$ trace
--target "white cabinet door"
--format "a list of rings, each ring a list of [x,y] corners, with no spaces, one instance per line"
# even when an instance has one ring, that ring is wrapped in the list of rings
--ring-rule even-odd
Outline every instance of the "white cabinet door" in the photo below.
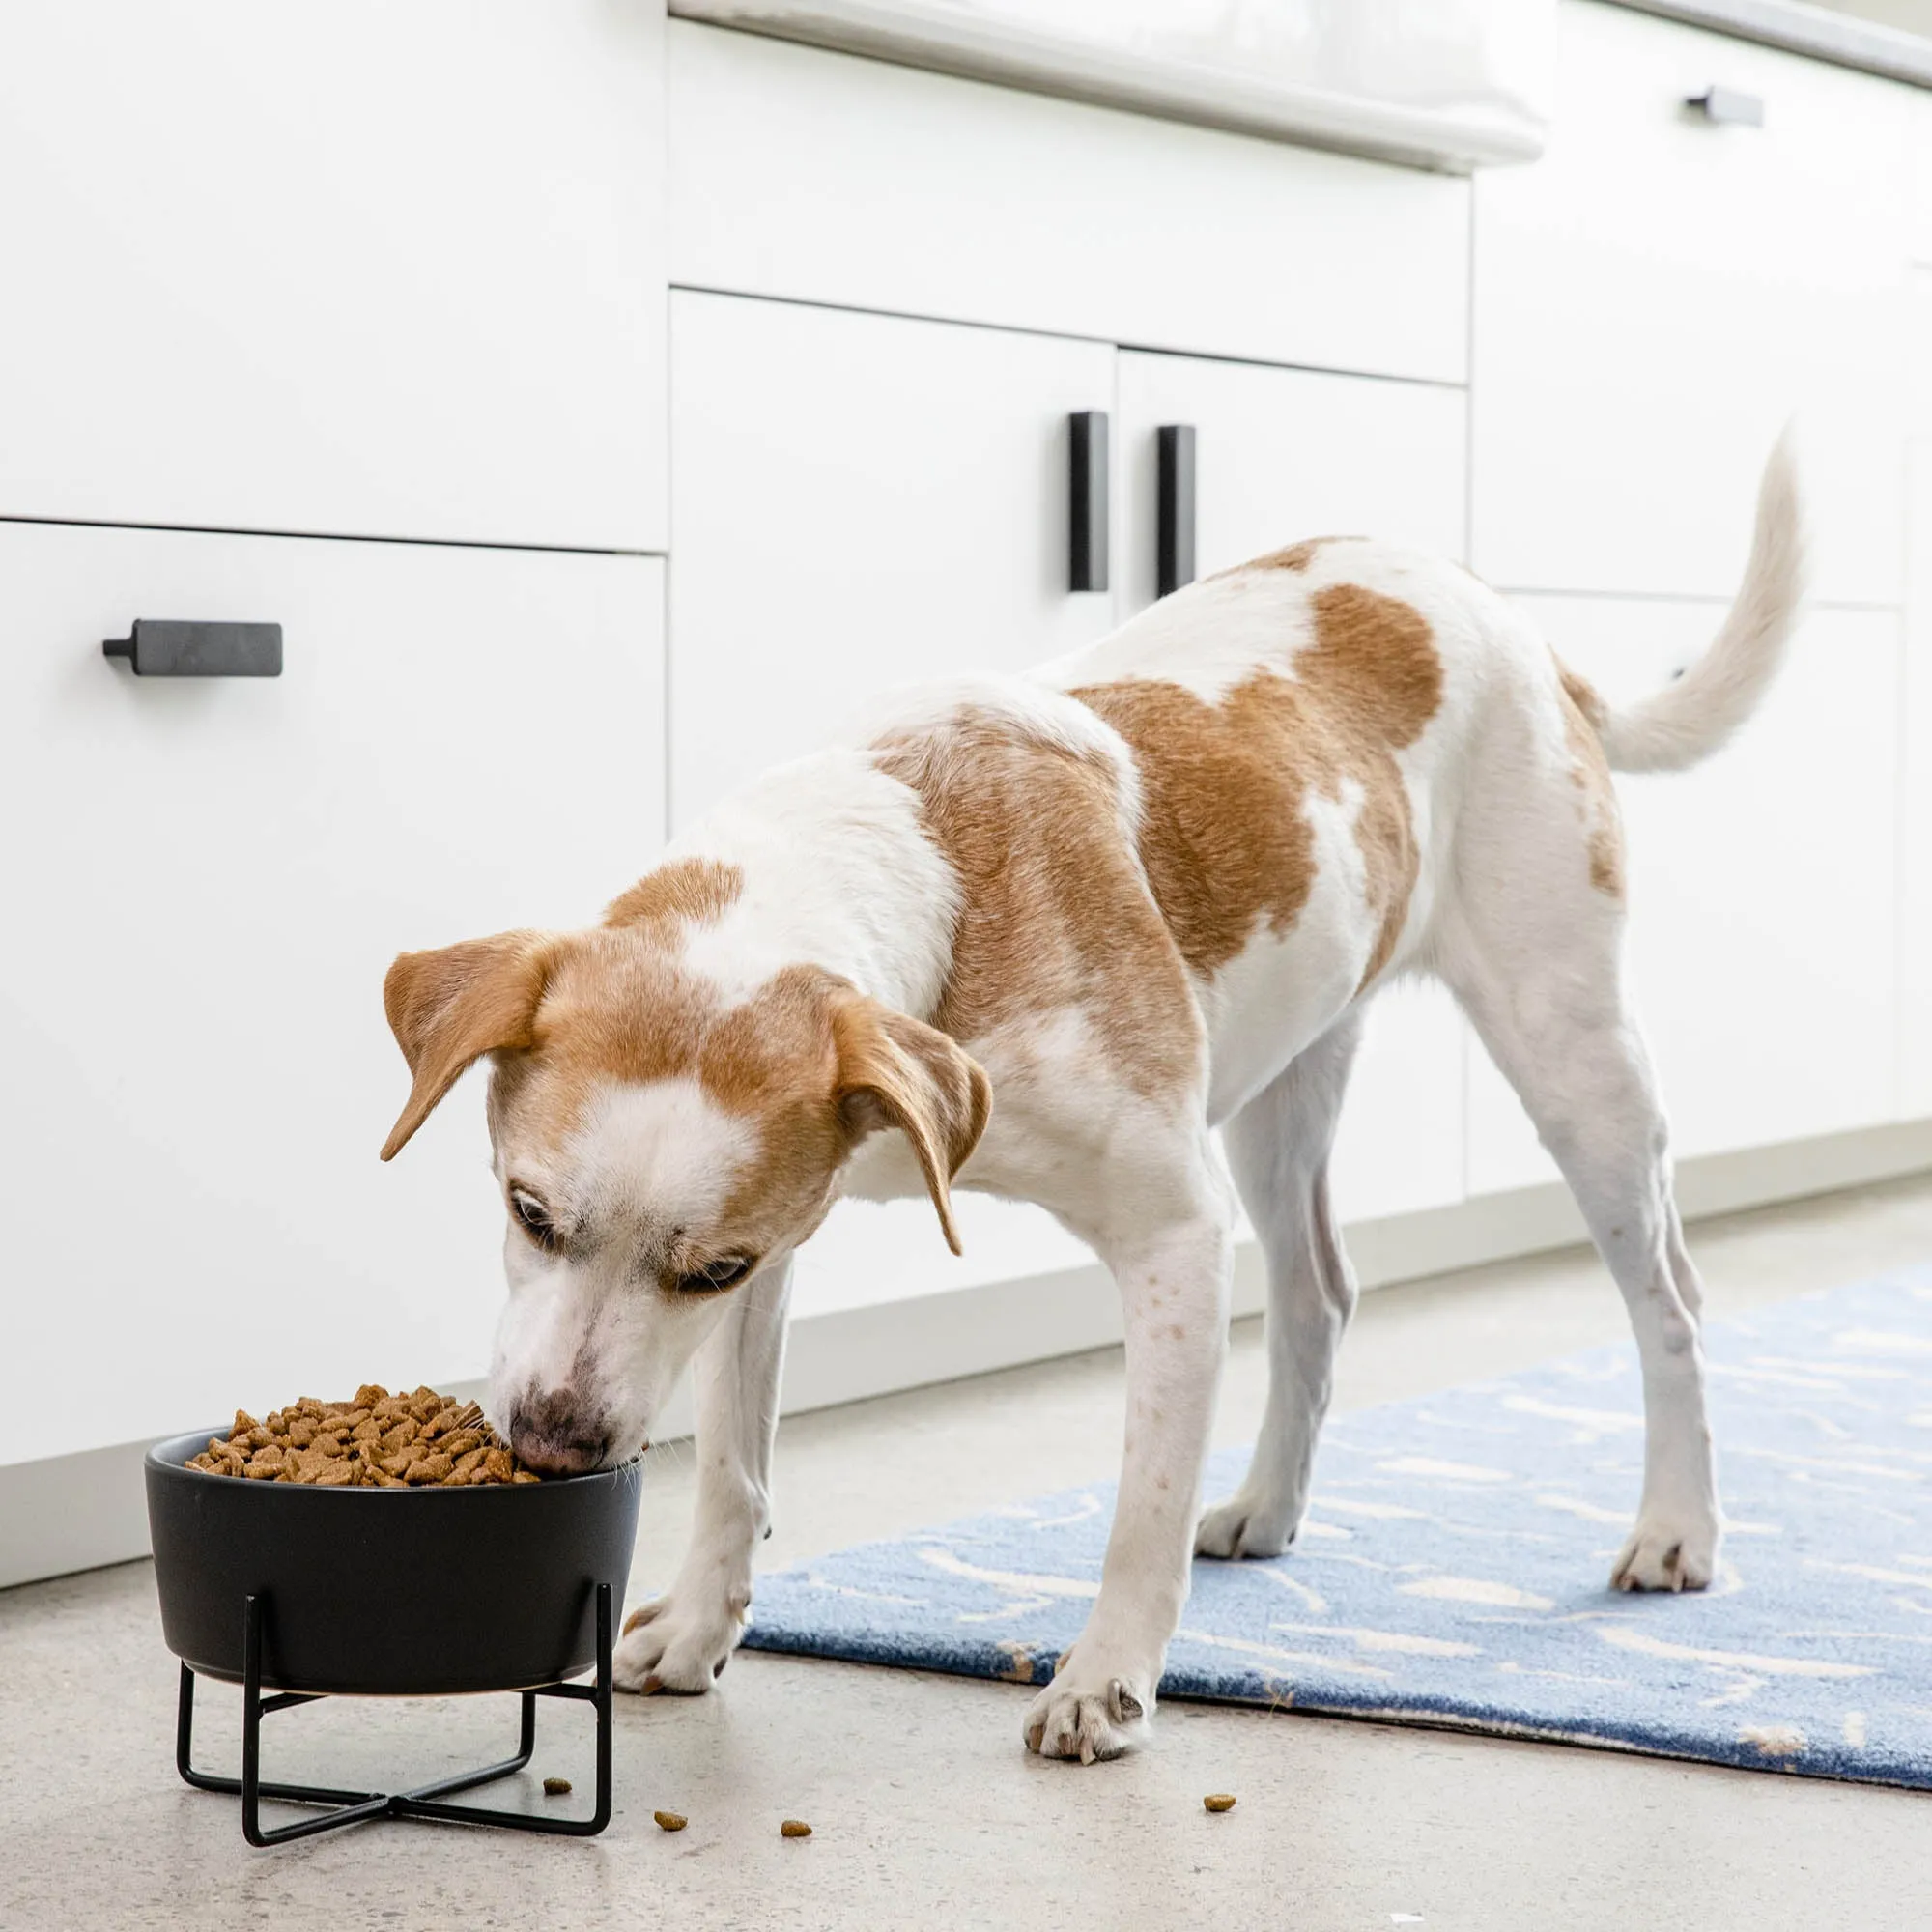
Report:
[[[1432,982],[1410,981],[1379,992],[1367,1010],[1364,1040],[1349,1089],[1333,1157],[1332,1176],[1337,1213],[1347,1223],[1454,1204],[1464,1196],[1465,1082],[1470,1048],[1466,1024],[1445,989]]]
[[[63,0],[0,8],[0,516],[659,551],[664,543],[663,0],[331,0],[329,5],[221,0]]]
[[[0,1417],[0,1463],[151,1435],[375,1379],[410,1383],[481,1372],[501,1293],[502,1214],[488,1171],[479,1082],[468,1080],[390,1167],[376,1157],[409,1085],[384,1018],[381,980],[394,953],[523,924],[582,923],[652,861],[662,838],[662,563],[651,559],[0,524],[0,818],[8,827],[9,948],[0,959],[0,1164],[17,1209],[8,1236],[7,1348],[13,1393]],[[136,617],[281,621],[287,668],[278,680],[134,678],[99,649]]]
[[[1685,1156],[1804,1138],[1889,1120],[1895,1109],[1899,618],[1889,611],[1817,611],[1804,626],[1763,713],[1711,763],[1683,775],[1617,779],[1628,837],[1631,915],[1627,956],[1634,1009],[1652,1047],[1676,1154]],[[1615,699],[1653,690],[1703,647],[1721,616],[1720,607],[1642,600],[1520,599],[1562,658]],[[1470,1187],[1478,1193],[1553,1177],[1514,1095],[1482,1055],[1471,1063]]]
[[[1113,349],[1044,336],[681,292],[672,301],[671,820],[680,829],[759,770],[826,743],[852,713],[894,686],[973,673],[1012,671],[1103,635],[1112,620],[1108,594],[1068,592],[1068,412],[1114,406]],[[926,1203],[843,1204],[800,1259],[799,1305],[812,1311],[1065,1266],[1087,1252],[1038,1211],[977,1199],[962,1210],[963,1260],[949,1255]]]
[[[1195,429],[1197,574],[1205,576],[1305,536],[1365,532],[1460,557],[1464,536],[1466,395],[1462,389],[1124,351],[1120,359],[1123,614],[1152,600],[1155,589],[1156,428],[1186,423]],[[1463,1022],[1440,987],[1413,985],[1393,989],[1374,1003],[1334,1158],[1338,1208],[1347,1220],[1376,1217],[1456,1201],[1463,1194]]]
[[[1816,592],[1829,600],[1897,604],[1901,581],[1900,412],[1908,350],[1904,289],[1909,221],[1909,111],[1919,97],[1894,83],[1611,7],[1569,2],[1560,9],[1558,107],[1547,155],[1531,167],[1489,169],[1476,178],[1471,565],[1502,588],[1729,595],[1743,570],[1758,468],[1783,421],[1796,413],[1815,537]],[[1764,126],[1713,125],[1683,105],[1715,83],[1760,99]]]
[[[681,292],[672,297],[671,813],[678,827],[761,769],[822,745],[862,705],[898,684],[1017,669],[1103,635],[1112,618],[1108,595],[1068,592],[1068,413],[1113,408],[1115,353],[1109,347],[1027,334]]]
[[[1932,266],[1915,273],[1922,325],[1922,369],[1908,461],[1908,578],[1903,688],[1900,949],[1900,1109],[1907,1117],[1932,1116]]]
[[[1156,427],[1186,423],[1196,430],[1196,575],[1205,576],[1308,536],[1366,533],[1461,559],[1464,551],[1467,392],[1459,387],[1345,376],[1192,356],[1122,352],[1119,363],[1123,526],[1121,614],[1123,618],[1155,599]]]
[[[1912,255],[1918,264],[1932,267],[1932,93],[1920,92],[1916,97],[1913,113],[1913,225]],[[1923,338],[1919,336],[1918,354],[1924,355]]]

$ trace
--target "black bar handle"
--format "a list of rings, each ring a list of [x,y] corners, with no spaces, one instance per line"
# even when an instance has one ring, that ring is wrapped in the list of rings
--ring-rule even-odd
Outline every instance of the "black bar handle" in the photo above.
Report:
[[[1760,96],[1713,84],[1701,94],[1688,98],[1684,105],[1712,124],[1761,127],[1765,125],[1765,103]]]
[[[1110,513],[1109,417],[1106,412],[1076,412],[1069,416],[1069,589],[1075,592],[1105,591],[1109,586],[1109,530]]]
[[[193,676],[277,677],[283,668],[282,627],[278,624],[136,620],[128,638],[102,641],[105,657],[127,659],[137,676]]]
[[[1192,424],[1170,424],[1157,427],[1156,582],[1157,597],[1164,597],[1195,580],[1196,568],[1196,430]]]

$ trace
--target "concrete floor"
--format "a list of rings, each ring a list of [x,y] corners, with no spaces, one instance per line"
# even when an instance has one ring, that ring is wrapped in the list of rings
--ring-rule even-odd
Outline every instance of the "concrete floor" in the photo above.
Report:
[[[171,1771],[175,1671],[160,1639],[145,1563],[0,1593],[0,1927],[15,1929],[261,1926],[528,1928],[1018,1925],[1513,1928],[1912,1926],[1932,1922],[1932,1797],[1386,1726],[1177,1704],[1163,1707],[1153,1749],[1091,1771],[1028,1758],[1018,1741],[1025,1690],[964,1680],[743,1654],[711,1697],[618,1701],[617,1813],[604,1837],[582,1843],[387,1823],[262,1854],[245,1849],[234,1801],[187,1791]],[[1092,1477],[1110,1468],[1122,1412],[1118,1355],[1111,1351],[791,1420],[783,1426],[772,1566]],[[1343,1356],[1338,1401],[1345,1408],[1422,1393],[1621,1334],[1621,1305],[1591,1256],[1568,1253],[1382,1291],[1367,1298]],[[1691,1235],[1719,1315],[1932,1256],[1932,1179],[1706,1223]],[[475,1698],[438,1705],[328,1703],[270,1720],[266,1772],[340,1783],[423,1781],[507,1746],[514,1706]],[[689,1452],[674,1445],[652,1456],[633,1597],[669,1576],[689,1505]],[[555,1772],[589,1785],[583,1712],[547,1708],[532,1772],[496,1800],[542,1807],[534,1777]],[[1223,1399],[1220,1439],[1248,1439],[1264,1394],[1258,1327],[1238,1327]],[[237,1762],[236,1693],[208,1687],[197,1756],[213,1767]],[[1209,1818],[1199,1799],[1212,1789],[1239,1794],[1234,1813]],[[688,1813],[690,1829],[669,1837],[650,1821],[656,1806]],[[779,1838],[786,1815],[814,1824],[810,1842]]]

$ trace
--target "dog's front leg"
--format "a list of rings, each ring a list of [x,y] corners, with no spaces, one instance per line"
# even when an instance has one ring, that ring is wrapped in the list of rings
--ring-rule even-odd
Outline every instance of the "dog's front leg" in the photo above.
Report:
[[[1029,1747],[1045,1755],[1092,1761],[1119,1754],[1138,1741],[1151,1713],[1166,1652],[1187,1594],[1197,1507],[1225,1344],[1232,1267],[1231,1212],[1226,1190],[1208,1187],[1197,1212],[1147,1238],[1103,1253],[1115,1271],[1125,1307],[1126,1415],[1122,1481],[1097,1600],[1085,1630],[1027,1714],[1024,1735]]]
[[[627,1618],[614,1657],[615,1681],[619,1689],[648,1693],[662,1690],[696,1694],[709,1690],[740,1639],[750,1605],[753,1555],[769,1523],[772,1463],[792,1265],[788,1256],[759,1271],[739,1293],[694,1360],[696,1488],[693,1533],[683,1564],[669,1590]]]

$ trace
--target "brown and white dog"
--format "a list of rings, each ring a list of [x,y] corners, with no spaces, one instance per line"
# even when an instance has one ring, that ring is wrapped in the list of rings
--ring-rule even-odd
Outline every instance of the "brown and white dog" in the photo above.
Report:
[[[1296,1535],[1336,1350],[1357,1293],[1336,1232],[1325,1169],[1365,1005],[1398,975],[1433,974],[1451,986],[1560,1164],[1628,1306],[1642,1362],[1648,1435],[1641,1508],[1612,1573],[1624,1589],[1698,1589],[1710,1580],[1720,1532],[1698,1334],[1700,1293],[1673,1205],[1663,1117],[1620,970],[1625,877],[1611,771],[1682,768],[1712,753],[1749,714],[1780,662],[1800,593],[1800,515],[1783,448],[1766,468],[1746,583],[1713,645],[1675,684],[1620,711],[1561,667],[1525,619],[1458,566],[1354,537],[1302,543],[1169,596],[1100,643],[1023,677],[918,692],[851,742],[772,772],[714,813],[586,931],[508,933],[397,958],[384,1002],[414,1084],[383,1155],[394,1155],[470,1062],[493,1056],[487,1113],[506,1208],[509,1299],[496,1343],[491,1418],[536,1466],[580,1471],[634,1453],[686,1363],[696,1360],[698,1493],[692,1548],[669,1591],[626,1625],[617,1671],[627,1689],[704,1691],[739,1637],[765,1524],[791,1257],[839,1196],[929,1195],[950,1242],[952,1185],[1041,1204],[1094,1249],[1116,1275],[1125,1309],[1127,1421],[1119,1505],[1093,1617],[1024,1722],[1031,1748],[1086,1762],[1122,1750],[1144,1726],[1188,1586],[1190,1555],[1276,1556]],[[1266,1254],[1270,1396],[1251,1467],[1237,1493],[1196,1518],[1224,1344],[1237,1196]]]

